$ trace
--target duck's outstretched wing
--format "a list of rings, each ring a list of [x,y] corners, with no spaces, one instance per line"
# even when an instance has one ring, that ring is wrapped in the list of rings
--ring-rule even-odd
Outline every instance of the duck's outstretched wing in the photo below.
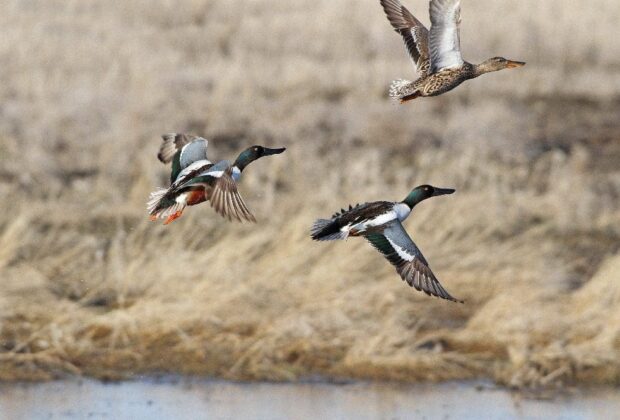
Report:
[[[431,0],[429,8],[431,21],[431,26],[429,36],[429,42],[431,73],[434,73],[443,69],[450,68],[459,67],[464,64],[461,53],[460,46],[460,24],[461,20],[460,15],[460,0]]]
[[[375,232],[364,235],[367,240],[378,250],[379,250],[390,263],[395,266],[397,271],[403,280],[416,289],[430,295],[456,302],[463,302],[453,297],[444,289],[431,270],[427,262],[420,251],[411,239],[398,220],[394,220],[386,224],[382,232]]]
[[[157,157],[161,162],[166,164],[172,161],[175,154],[183,148],[183,147],[196,140],[202,140],[207,141],[197,136],[180,133],[168,133],[162,135],[162,142]],[[206,143],[204,146],[204,159],[206,159]]]
[[[236,183],[232,176],[232,168],[228,167],[225,171],[211,173],[216,179],[210,199],[211,205],[216,212],[230,220],[235,219],[241,222],[245,220],[256,223],[256,219],[250,211],[238,191]]]
[[[175,133],[169,133],[161,136],[163,140],[158,153],[158,159],[163,163],[167,163],[172,162],[171,175],[171,183],[176,180],[180,172],[185,169],[193,163],[197,161],[203,160],[208,162],[207,153],[208,141],[201,137],[190,135]]]
[[[380,2],[386,14],[388,19],[395,31],[399,33],[403,38],[407,49],[417,71],[423,75],[427,74],[430,66],[428,39],[428,29],[402,5],[399,0],[381,0]]]
[[[233,177],[233,169],[228,161],[221,161],[216,164],[211,166],[200,172],[195,174],[185,182],[179,184],[177,189],[184,189],[193,186],[202,186],[206,189],[211,189],[210,198],[211,205],[218,214],[230,220],[235,219],[239,221],[246,220],[252,222],[256,222],[255,218],[248,208],[237,189],[237,185]]]

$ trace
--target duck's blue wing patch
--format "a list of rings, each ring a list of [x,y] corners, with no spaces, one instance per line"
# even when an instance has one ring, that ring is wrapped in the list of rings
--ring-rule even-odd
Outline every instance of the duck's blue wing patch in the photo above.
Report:
[[[199,137],[194,140],[186,144],[177,151],[172,160],[171,182],[174,182],[182,171],[190,166],[192,163],[203,160],[208,162],[207,155],[208,140]]]

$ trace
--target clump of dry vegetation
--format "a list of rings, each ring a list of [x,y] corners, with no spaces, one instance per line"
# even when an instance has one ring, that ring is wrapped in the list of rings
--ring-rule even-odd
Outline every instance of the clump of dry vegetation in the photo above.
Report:
[[[463,49],[473,62],[499,53],[529,62],[527,67],[471,81],[447,95],[402,106],[390,105],[385,93],[389,80],[411,74],[399,37],[392,32],[378,4],[348,0],[236,1],[195,0],[183,2],[7,1],[0,4],[0,64],[4,77],[0,92],[0,380],[48,379],[72,373],[110,379],[165,372],[243,379],[292,380],[312,376],[418,381],[488,377],[509,386],[533,388],[570,383],[620,383],[620,97],[616,30],[619,2],[598,0],[586,11],[557,0],[529,9],[534,2],[468,2],[463,9]],[[149,192],[167,181],[167,170],[155,158],[160,133],[177,130],[207,136],[212,158],[231,158],[250,143],[287,147],[286,154],[254,163],[242,181],[241,192],[259,220],[255,226],[227,223],[205,205],[192,208],[168,227],[148,222],[144,206]],[[312,243],[307,234],[312,221],[354,201],[402,198],[413,186],[424,183],[457,188],[457,194],[423,203],[406,224],[447,290],[466,301],[464,306],[426,297],[405,286],[390,266],[361,239],[332,244]],[[426,1],[410,0],[411,8],[425,19]]]

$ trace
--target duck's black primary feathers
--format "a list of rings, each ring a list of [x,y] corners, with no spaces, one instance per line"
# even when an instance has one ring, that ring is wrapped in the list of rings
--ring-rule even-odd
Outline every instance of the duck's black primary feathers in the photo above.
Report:
[[[332,215],[331,219],[318,219],[313,225],[311,229],[311,238],[318,241],[345,239],[350,235],[348,231],[343,231],[342,228],[359,224],[372,219],[379,215],[391,211],[395,203],[384,201],[357,204],[354,206],[349,205],[349,210],[342,209]]]

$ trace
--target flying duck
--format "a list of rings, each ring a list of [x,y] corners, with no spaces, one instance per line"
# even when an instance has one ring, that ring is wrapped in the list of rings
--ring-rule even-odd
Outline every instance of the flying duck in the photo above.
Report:
[[[411,239],[401,223],[408,217],[414,207],[422,201],[428,198],[453,193],[454,189],[437,188],[429,185],[422,185],[413,189],[402,202],[379,201],[349,206],[348,210],[343,209],[335,214],[329,219],[317,219],[311,229],[311,236],[313,240],[322,241],[345,239],[351,236],[362,236],[386,258],[396,269],[401,278],[414,288],[427,294],[456,302],[463,303],[449,294],[440,283],[431,270],[428,263],[418,248]]]
[[[392,82],[389,92],[390,97],[402,103],[419,97],[436,96],[451,90],[467,80],[475,78],[483,74],[508,68],[523,67],[524,62],[508,60],[502,57],[493,57],[479,64],[472,64],[463,60],[460,48],[460,0],[431,0],[429,8],[431,24],[430,31],[401,4],[399,0],[379,0],[394,30],[402,36],[408,52],[419,75],[418,79],[414,81],[399,79]]]
[[[167,188],[161,188],[151,193],[147,205],[148,212],[151,220],[165,219],[164,224],[170,223],[181,216],[185,207],[195,205],[208,200],[216,212],[230,220],[256,222],[255,218],[248,208],[237,189],[237,184],[244,169],[252,162],[262,157],[277,154],[284,152],[286,148],[279,148],[273,149],[257,145],[248,148],[241,152],[232,164],[225,159],[214,164],[207,159],[207,151],[208,141],[200,137],[182,134],[170,133],[162,136],[163,140],[158,155],[159,160],[166,164],[172,162],[171,177],[171,185]]]

